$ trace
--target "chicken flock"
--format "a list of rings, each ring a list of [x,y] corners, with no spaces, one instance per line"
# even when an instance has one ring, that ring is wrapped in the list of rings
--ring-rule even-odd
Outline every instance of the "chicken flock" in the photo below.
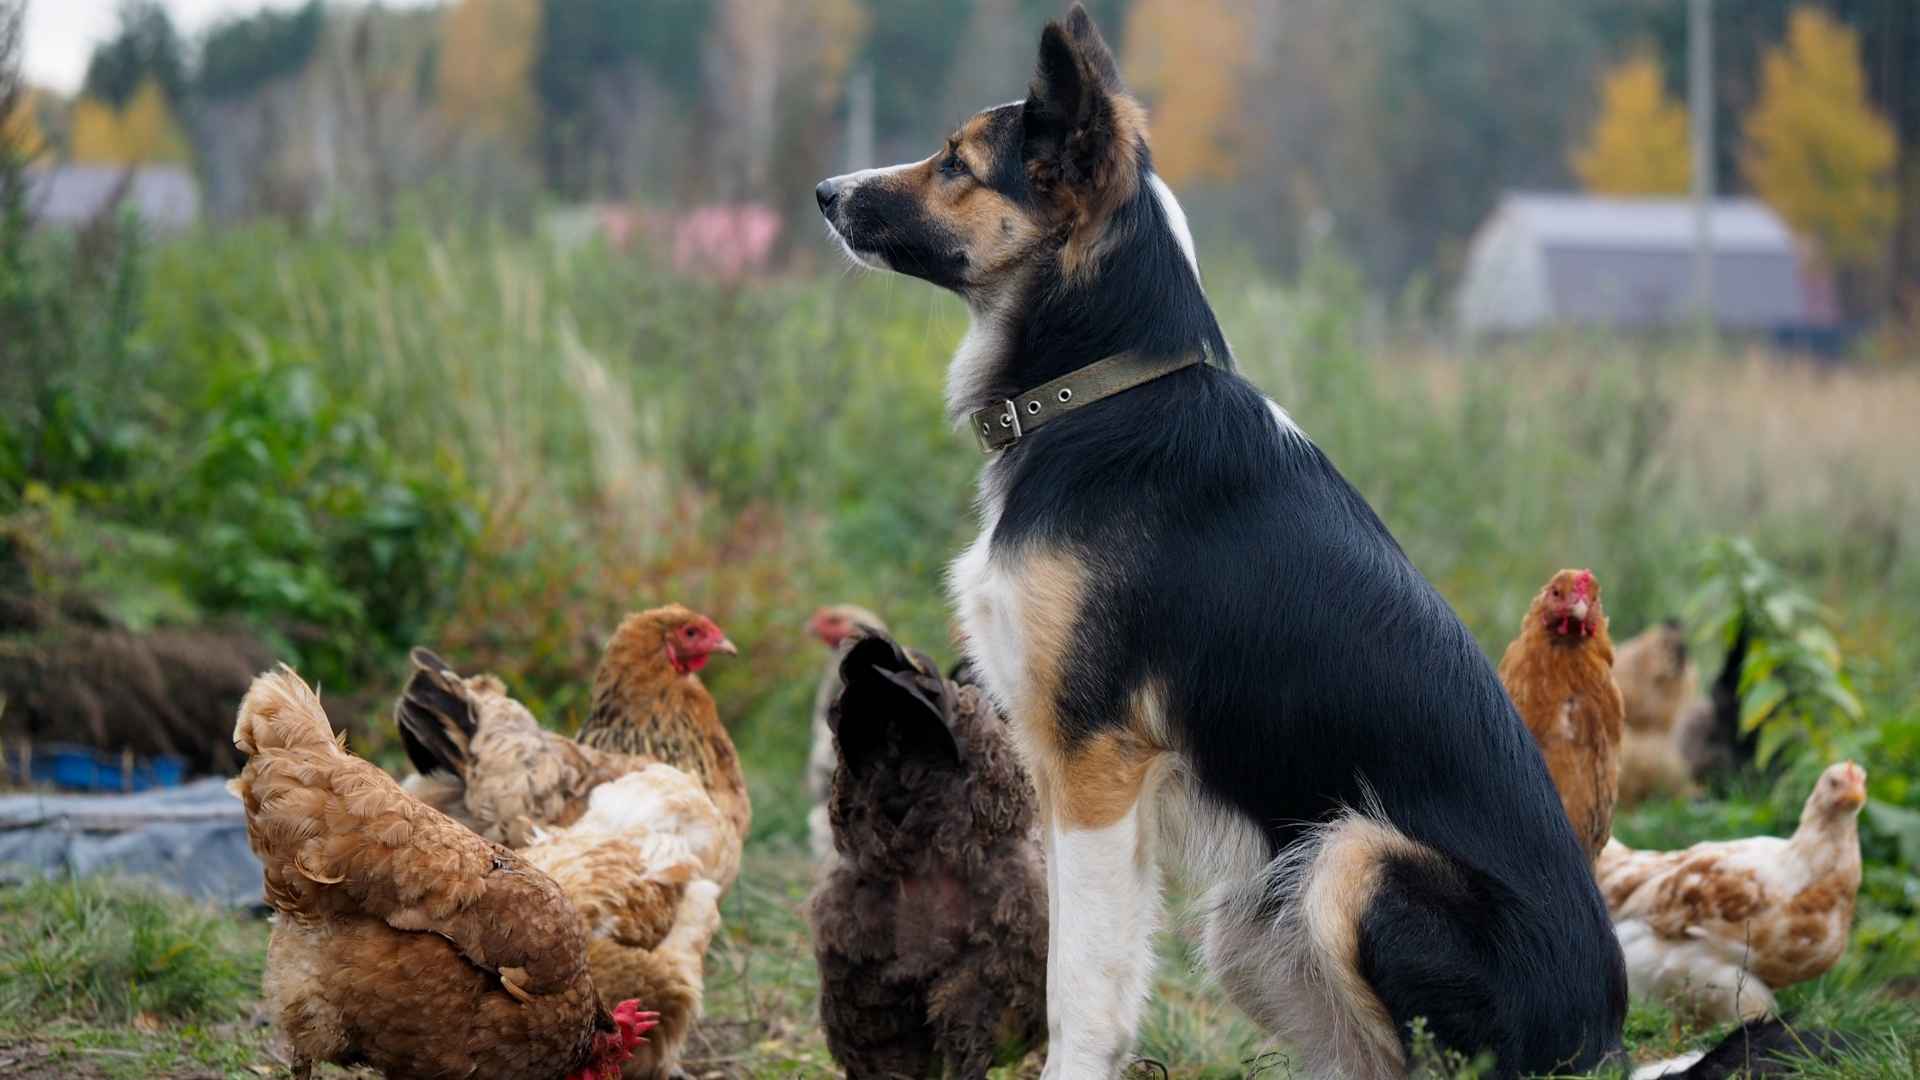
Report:
[[[721,926],[721,902],[739,874],[753,810],[739,756],[699,671],[735,646],[709,617],[675,604],[627,616],[609,640],[592,681],[589,711],[575,738],[552,732],[494,675],[461,671],[422,647],[392,713],[413,773],[401,783],[347,751],[312,689],[287,667],[259,676],[240,707],[233,743],[247,760],[232,788],[242,801],[275,919],[263,990],[301,1080],[320,1062],[369,1067],[395,1079],[600,1080],[683,1077],[689,1036],[701,1017],[707,953]],[[806,909],[821,977],[820,1014],[830,1052],[850,1077],[979,1077],[1044,1041],[1048,905],[1034,794],[999,713],[962,668],[944,676],[930,658],[893,640],[879,614],[850,604],[820,608],[806,627],[828,650],[814,701],[806,776],[816,887]],[[1615,803],[1694,790],[1685,750],[1698,682],[1679,626],[1662,623],[1615,649],[1594,574],[1565,569],[1538,591],[1498,672],[1545,760],[1614,919],[1634,994],[1662,999],[1699,1021],[1751,1020],[1774,1012],[1776,990],[1828,971],[1845,950],[1862,869],[1855,821],[1865,800],[1865,772],[1850,761],[1829,767],[1810,796],[1795,835],[1706,843],[1673,852],[1631,850],[1611,836]]]
[[[1636,799],[1658,792],[1681,794],[1693,789],[1679,739],[1697,682],[1682,634],[1674,623],[1660,624],[1623,645],[1615,656],[1596,578],[1589,570],[1561,570],[1539,591],[1498,669],[1502,682],[1541,750],[1576,833],[1587,849],[1623,949],[1632,993],[1666,1001],[1683,1014],[1705,1021],[1751,1020],[1774,1012],[1774,990],[1820,976],[1836,963],[1845,948],[1862,871],[1856,819],[1866,799],[1864,770],[1852,762],[1834,764],[1819,778],[1792,839],[1760,837],[1705,844],[1674,852],[1636,852],[1612,838],[1612,812],[1624,794]]]

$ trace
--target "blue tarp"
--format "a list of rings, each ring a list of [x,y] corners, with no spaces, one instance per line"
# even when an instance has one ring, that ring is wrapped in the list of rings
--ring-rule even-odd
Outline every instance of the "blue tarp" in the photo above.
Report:
[[[247,846],[244,812],[240,802],[225,789],[225,781],[214,777],[178,787],[125,795],[20,794],[0,796],[0,880],[18,880],[27,875],[116,876],[143,879],[183,895],[239,908],[263,904],[261,866]]]

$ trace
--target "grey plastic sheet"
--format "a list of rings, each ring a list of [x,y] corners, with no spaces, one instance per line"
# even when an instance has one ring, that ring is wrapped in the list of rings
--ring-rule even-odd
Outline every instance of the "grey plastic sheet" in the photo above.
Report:
[[[243,807],[218,778],[209,778],[181,786],[128,795],[24,794],[0,795],[0,881],[18,881],[30,876],[111,876],[145,881],[182,895],[225,906],[249,908],[263,904],[261,865],[247,846]]]

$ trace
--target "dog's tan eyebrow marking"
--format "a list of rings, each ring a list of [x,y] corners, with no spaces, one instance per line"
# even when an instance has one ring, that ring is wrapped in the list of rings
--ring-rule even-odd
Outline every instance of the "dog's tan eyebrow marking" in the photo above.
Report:
[[[992,162],[992,155],[981,153],[979,137],[986,126],[984,118],[976,116],[948,138],[948,152],[962,160],[975,177],[987,176]]]

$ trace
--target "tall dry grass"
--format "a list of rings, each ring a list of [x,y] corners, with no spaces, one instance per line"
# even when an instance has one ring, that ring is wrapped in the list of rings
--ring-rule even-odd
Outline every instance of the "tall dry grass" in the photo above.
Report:
[[[898,277],[850,274],[726,287],[690,282],[603,248],[561,252],[541,241],[482,231],[457,236],[404,231],[381,246],[238,232],[164,254],[152,306],[164,357],[155,385],[189,377],[195,357],[243,341],[258,363],[308,369],[332,400],[364,413],[401,455],[441,470],[471,495],[480,523],[459,582],[436,619],[437,642],[466,662],[498,667],[561,724],[574,715],[600,640],[623,610],[675,598],[713,611],[750,656],[715,673],[749,746],[780,785],[804,746],[806,687],[818,658],[799,627],[814,604],[858,600],[936,652],[948,644],[943,565],[970,537],[977,452],[944,421],[943,367],[966,322],[958,302]],[[1861,647],[1884,655],[1888,695],[1900,694],[1920,619],[1891,598],[1920,591],[1920,494],[1912,464],[1920,435],[1901,421],[1920,397],[1920,373],[1883,367],[1827,372],[1757,353],[1721,355],[1658,342],[1568,335],[1498,345],[1404,346],[1373,330],[1354,278],[1320,262],[1290,286],[1230,272],[1209,277],[1208,287],[1245,374],[1293,413],[1383,515],[1416,562],[1450,598],[1490,652],[1505,644],[1537,584],[1561,565],[1594,567],[1621,636],[1680,609],[1695,585],[1694,558],[1712,536],[1740,532],[1816,586]]]

